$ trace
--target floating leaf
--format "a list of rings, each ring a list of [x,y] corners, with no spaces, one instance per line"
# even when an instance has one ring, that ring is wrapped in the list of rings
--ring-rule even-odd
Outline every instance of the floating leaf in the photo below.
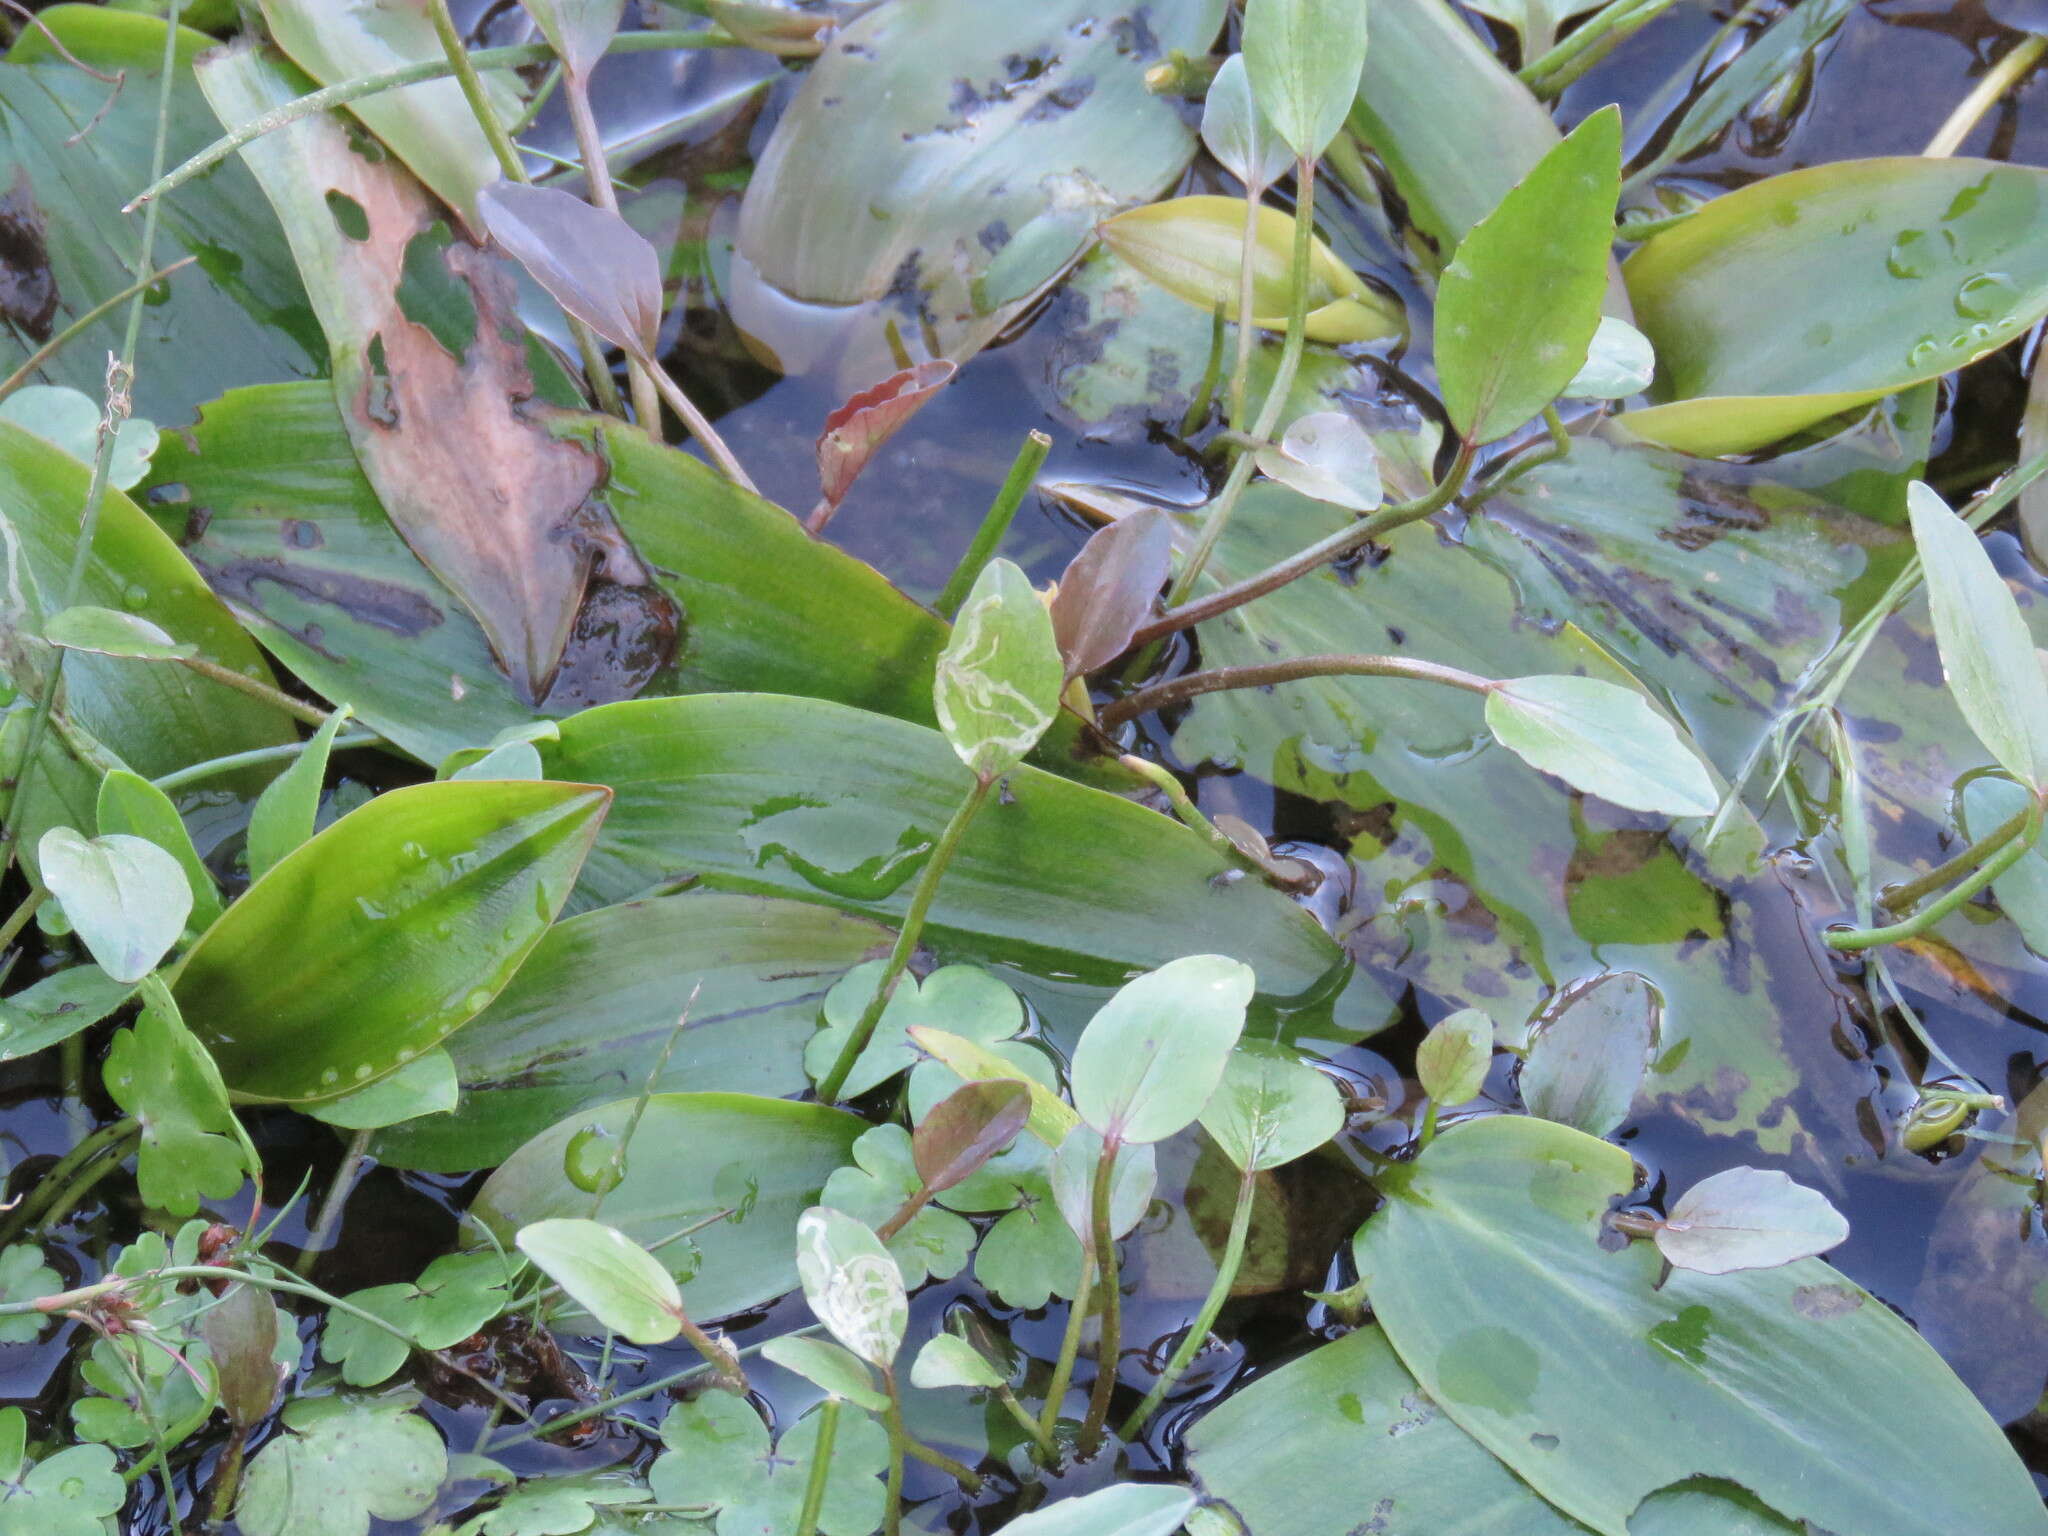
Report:
[[[771,1448],[770,1434],[752,1404],[728,1392],[710,1391],[671,1408],[661,1424],[661,1440],[668,1450],[649,1467],[648,1482],[657,1500],[674,1506],[713,1506],[712,1519],[705,1524],[719,1536],[780,1536],[797,1531],[819,1439],[820,1414],[811,1412],[791,1426]],[[866,1414],[840,1413],[817,1528],[827,1536],[870,1536],[881,1524],[886,1510],[882,1476],[889,1462],[889,1441],[881,1425]]]
[[[677,1336],[684,1316],[677,1284],[660,1262],[616,1228],[589,1219],[559,1218],[532,1223],[519,1230],[515,1245],[603,1327],[636,1344],[659,1344]]]
[[[27,1421],[20,1407],[0,1408],[0,1502],[9,1536],[105,1536],[110,1522],[126,1504],[129,1490],[111,1451],[102,1445],[76,1445],[61,1449],[33,1464],[25,1462]]]
[[[888,1395],[876,1386],[869,1364],[840,1345],[826,1340],[800,1336],[783,1336],[768,1340],[761,1349],[763,1358],[806,1379],[828,1393],[873,1413],[884,1413],[889,1405]]]
[[[456,1527],[456,1536],[561,1536],[565,1533],[589,1531],[595,1536],[618,1536],[629,1528],[617,1516],[601,1519],[598,1511],[608,1509],[631,1515],[632,1506],[649,1501],[650,1495],[638,1476],[611,1471],[580,1475],[555,1474],[534,1478],[503,1493],[494,1508]]]
[[[1471,443],[1488,443],[1514,432],[1556,399],[1585,364],[1600,319],[1619,183],[1620,115],[1606,108],[1588,118],[1540,161],[1460,243],[1439,284],[1436,323],[1437,359],[1445,408],[1458,431]]]
[[[45,1263],[43,1249],[32,1243],[15,1243],[0,1251],[0,1301],[15,1303],[30,1301],[62,1291],[65,1287],[62,1277]],[[0,1318],[0,1344],[29,1344],[35,1342],[52,1319],[48,1314],[32,1313]]]
[[[1529,1113],[1601,1137],[1611,1136],[1626,1120],[1642,1082],[1657,1036],[1664,1000],[1646,978],[1634,972],[1608,973],[1567,989],[1536,1029],[1520,1073],[1520,1089]]]
[[[952,1032],[985,1044],[1013,1036],[1023,1025],[1022,1003],[1011,988],[979,966],[944,966],[923,978],[903,976],[844,1084],[843,1097],[858,1097],[913,1066],[918,1056],[909,1032],[917,1027],[946,1023]],[[803,1059],[813,1081],[821,1081],[836,1061],[873,996],[887,963],[876,959],[853,967],[834,985],[823,1001],[823,1026],[807,1043]]]
[[[1066,1137],[1055,1154],[1049,1181],[1058,1210],[1083,1247],[1093,1250],[1094,1183],[1104,1148],[1103,1138],[1085,1125]],[[1109,1206],[1110,1233],[1113,1239],[1127,1234],[1143,1219],[1157,1186],[1157,1155],[1152,1143],[1133,1143],[1120,1149],[1112,1170]]]
[[[1915,545],[1920,553],[1943,670],[1958,708],[2001,767],[2039,793],[2048,788],[2048,681],[2037,658],[2032,636],[2011,594],[1973,530],[1927,485],[1916,480],[1908,490],[1908,508]]]
[[[1026,1128],[1031,1094],[1020,1082],[998,1081],[969,1082],[943,1100],[920,1120],[911,1141],[916,1170],[925,1187],[943,1193],[964,1181],[1006,1147]]]
[[[312,838],[334,739],[352,713],[345,704],[331,713],[294,761],[266,787],[253,808],[248,831],[246,857],[251,880],[259,879],[281,860]]]
[[[0,1001],[0,1062],[16,1060],[63,1041],[107,1017],[133,994],[132,984],[114,981],[96,966],[86,962],[55,973]]]
[[[827,416],[815,447],[823,499],[830,507],[838,506],[875,453],[953,378],[958,366],[949,359],[930,360],[902,370],[854,394]]]
[[[1220,308],[1228,320],[1238,319],[1246,216],[1244,199],[1197,194],[1146,204],[1115,215],[1100,224],[1101,238],[1120,258],[1168,291],[1209,313]],[[1308,311],[1303,332],[1309,340],[1334,343],[1372,340],[1402,333],[1406,319],[1399,307],[1364,284],[1325,243],[1311,236]],[[1284,330],[1290,306],[1294,221],[1288,213],[1261,205],[1254,221],[1252,324],[1267,330]]]
[[[207,1311],[200,1324],[212,1360],[221,1406],[233,1424],[245,1433],[267,1417],[276,1398],[281,1375],[272,1357],[279,1337],[278,1310],[265,1291],[245,1283],[232,1284],[218,1305]]]
[[[1221,1079],[1231,1051],[1243,1029],[1245,1009],[1254,991],[1254,974],[1242,963],[1213,954],[1175,960],[1125,984],[1092,1018],[1074,1050],[1071,1067],[1074,1106],[1085,1121],[1106,1139],[1136,1143],[1158,1142],[1191,1124],[1202,1112]]]
[[[179,1216],[194,1215],[202,1199],[226,1197],[241,1189],[245,1171],[254,1177],[260,1170],[245,1167],[245,1156],[225,1087],[211,1058],[183,1022],[157,1006],[146,1007],[133,1026],[117,1033],[110,1043],[103,1069],[104,1085],[117,1104],[141,1124],[136,1181],[145,1202]]]
[[[1076,1497],[1061,1498],[1008,1522],[1003,1528],[1017,1536],[1173,1536],[1196,1506],[1196,1494],[1174,1485],[1126,1483]]]
[[[1242,52],[1229,55],[1215,74],[1205,97],[1200,131],[1204,143],[1216,160],[1251,189],[1269,186],[1292,166],[1294,156],[1257,103]]]
[[[1298,418],[1289,425],[1277,447],[1261,447],[1254,454],[1260,472],[1311,498],[1363,514],[1376,510],[1384,500],[1377,451],[1370,436],[1357,420],[1345,412],[1318,412]]]
[[[950,1333],[939,1332],[922,1347],[911,1368],[910,1381],[916,1387],[930,1389],[957,1387],[988,1390],[1005,1385],[1006,1379],[983,1355],[964,1339]]]
[[[511,1281],[525,1268],[520,1260],[493,1250],[445,1255],[432,1261],[415,1282],[379,1286],[353,1292],[345,1298],[354,1307],[386,1321],[401,1332],[402,1338],[339,1309],[331,1311],[320,1335],[320,1358],[340,1365],[343,1380],[351,1386],[375,1386],[388,1379],[407,1363],[410,1344],[427,1351],[449,1349],[478,1332],[508,1306]]]
[[[626,0],[520,0],[572,75],[586,76],[601,57],[619,27]]]
[[[1993,883],[1992,890],[2001,910],[2018,928],[2028,947],[2040,955],[2048,955],[2048,839],[2042,839]],[[2026,811],[2031,795],[2024,787],[1989,775],[1971,780],[1963,789],[1962,804],[1968,836],[1980,838]]]
[[[1462,1104],[1478,1097],[1490,1066],[1494,1044],[1494,1021],[1479,1009],[1466,1008],[1441,1019],[1430,1030],[1417,1051],[1417,1074],[1424,1093],[1441,1107]]]
[[[797,1267],[805,1297],[812,1310],[840,1342],[861,1359],[887,1370],[901,1346],[908,1318],[904,1281],[896,1263],[870,1227],[845,1214],[823,1206],[806,1211],[797,1223]]]
[[[1240,1171],[1259,1172],[1290,1163],[1330,1141],[1342,1130],[1346,1116],[1343,1101],[1334,1080],[1282,1047],[1256,1041],[1241,1046],[1231,1054],[1220,1083],[1200,1117],[1203,1126]]]
[[[1626,322],[1603,314],[1596,330],[1584,364],[1562,391],[1563,399],[1620,400],[1647,390],[1655,377],[1655,355],[1647,337]]]
[[[118,982],[135,983],[150,973],[181,935],[194,900],[184,871],[172,854],[143,838],[117,833],[88,840],[72,828],[56,827],[45,833],[36,846],[42,881],[62,904],[68,920],[104,972]]]
[[[1629,809],[1678,817],[1712,815],[1719,801],[1707,769],[1670,723],[1637,694],[1617,684],[1584,677],[1542,676],[1521,678],[1499,684],[1486,694],[1485,721],[1498,741],[1539,771],[1554,774],[1574,787]]]
[[[1243,25],[1242,54],[1251,91],[1275,130],[1301,160],[1312,160],[1320,156],[1343,127],[1358,90],[1367,55],[1367,6],[1348,0],[1247,0]]]
[[[1036,746],[1056,715],[1063,678],[1060,656],[1047,610],[1021,569],[1006,559],[996,559],[983,569],[961,607],[951,640],[938,660],[933,699],[941,728],[961,760],[983,781],[1014,768]]]
[[[372,1520],[407,1521],[428,1509],[447,1471],[447,1451],[438,1431],[411,1409],[409,1395],[366,1400],[330,1396],[297,1398],[283,1409],[282,1428],[250,1462],[236,1509],[236,1521],[246,1536],[367,1536]]]
[[[1677,1199],[1653,1236],[1658,1251],[1676,1267],[1711,1275],[1776,1267],[1826,1252],[1847,1239],[1850,1225],[1821,1193],[1796,1183],[1781,1171],[1736,1167],[1701,1180]]]
[[[193,899],[188,920],[191,926],[203,932],[223,911],[219,890],[194,846],[188,829],[168,795],[148,780],[123,768],[108,772],[100,782],[97,806],[97,830],[101,835],[118,834],[140,837],[169,852],[182,868]]]
[[[1049,608],[1055,635],[1068,678],[1092,673],[1120,656],[1151,611],[1170,571],[1174,528],[1164,511],[1146,507],[1097,530],[1064,570]]]
[[[197,646],[177,642],[159,626],[139,615],[100,607],[81,606],[67,609],[48,618],[44,627],[44,638],[56,647],[128,659],[174,661],[197,655]]]
[[[610,343],[644,359],[655,352],[662,314],[662,280],[659,259],[651,243],[620,216],[562,190],[498,180],[481,189],[477,207],[490,236],[570,314]]]
[[[96,461],[103,410],[90,396],[65,386],[30,384],[0,399],[0,417],[14,422],[89,465]],[[118,490],[130,490],[145,477],[159,438],[157,426],[146,419],[128,417],[119,421],[107,474],[107,484]]]

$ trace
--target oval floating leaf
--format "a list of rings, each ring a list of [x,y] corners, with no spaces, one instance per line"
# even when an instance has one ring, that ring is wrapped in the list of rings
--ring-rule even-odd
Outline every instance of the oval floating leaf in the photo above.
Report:
[[[181,935],[194,899],[185,873],[173,855],[144,838],[119,833],[88,839],[70,827],[56,827],[43,834],[37,852],[43,882],[63,906],[66,917],[101,969],[117,982],[135,983],[150,973]]]
[[[1676,1267],[1712,1275],[1775,1267],[1821,1254],[1848,1239],[1849,1224],[1821,1193],[1796,1183],[1781,1171],[1737,1167],[1700,1181],[1679,1197],[1653,1235],[1658,1251]]]
[[[1433,1026],[1417,1050],[1417,1075],[1424,1093],[1441,1107],[1459,1105],[1478,1097],[1489,1069],[1494,1047],[1494,1025],[1491,1018],[1479,1009],[1465,1008],[1446,1017]]]
[[[1148,617],[1171,568],[1174,526],[1162,510],[1146,506],[1095,531],[1062,574],[1049,612],[1068,678],[1093,673],[1123,653],[1137,629]]]
[[[1693,750],[1678,735],[1675,729],[1637,694],[1617,684],[1584,677],[1538,676],[1502,682],[1486,694],[1485,721],[1497,740],[1536,769],[1558,776],[1574,787],[1629,809],[1672,816],[1710,816],[1719,804],[1710,775]]]
[[[797,1224],[797,1268],[806,1299],[822,1323],[856,1356],[880,1368],[889,1368],[901,1346],[908,1319],[908,1305],[902,1276],[894,1259],[869,1227],[851,1216],[820,1205],[805,1212]]]
[[[972,1175],[1023,1132],[1029,1117],[1031,1094],[1021,1082],[996,1080],[967,1082],[934,1107],[919,1123],[912,1138],[913,1159],[920,1181],[935,1193],[950,1189]]]
[[[1240,1046],[1230,1057],[1220,1083],[1200,1117],[1203,1126],[1240,1171],[1259,1172],[1293,1162],[1334,1138],[1344,1128],[1345,1108],[1335,1081],[1284,1048],[1261,1042]]]
[[[889,1397],[876,1386],[868,1363],[840,1345],[826,1340],[794,1335],[770,1339],[761,1348],[762,1357],[800,1376],[829,1393],[871,1412],[884,1413],[889,1405]]]
[[[1118,214],[1100,224],[1101,238],[1118,256],[1172,294],[1210,313],[1220,308],[1228,321],[1238,319],[1246,205],[1243,199],[1198,194],[1151,203]],[[1303,331],[1309,340],[1335,343],[1372,340],[1403,332],[1405,312],[1364,284],[1324,242],[1311,237],[1309,309]],[[1289,310],[1294,222],[1290,214],[1261,205],[1254,224],[1252,324],[1268,330],[1284,331]]]
[[[1358,90],[1367,55],[1367,6],[1354,0],[1247,0],[1242,36],[1242,55],[1253,94],[1281,139],[1303,160],[1320,156],[1344,125]]]
[[[1292,152],[1256,102],[1243,54],[1235,52],[1224,60],[1211,82],[1204,101],[1200,134],[1213,157],[1250,189],[1264,188],[1286,172],[1294,162]]]
[[[1384,500],[1376,448],[1364,427],[1346,412],[1334,411],[1307,414],[1291,423],[1277,446],[1256,449],[1255,460],[1261,472],[1311,498],[1364,514],[1377,509]]]
[[[643,1248],[615,1228],[594,1220],[563,1218],[532,1223],[518,1231],[515,1245],[540,1269],[605,1328],[636,1344],[665,1343],[680,1331],[683,1313],[679,1291],[666,1268]]]
[[[1015,1536],[1173,1536],[1197,1505],[1195,1493],[1174,1485],[1126,1483],[1076,1497],[1061,1499],[1007,1522],[1003,1530]]]
[[[1520,1090],[1530,1114],[1574,1127],[1596,1137],[1608,1137],[1626,1121],[1655,1045],[1662,1012],[1662,998],[1648,980],[1635,972],[1618,972],[1569,988],[1536,1030],[1520,1073]]]
[[[44,637],[49,643],[64,649],[86,651],[118,658],[164,661],[177,661],[197,655],[198,647],[177,642],[159,626],[139,615],[100,607],[81,606],[68,609],[51,616],[44,626]]]
[[[1647,390],[1655,378],[1655,355],[1647,337],[1626,322],[1603,314],[1595,332],[1586,361],[1562,391],[1563,399],[1619,400]]]
[[[1192,1123],[1202,1112],[1221,1079],[1231,1051],[1244,1027],[1245,1010],[1254,992],[1254,973],[1242,963],[1213,954],[1175,960],[1124,985],[1090,1020],[1073,1052],[1071,1074],[1074,1105],[1084,1120],[1107,1140],[1141,1143],[1161,1141]]]
[[[929,1389],[955,1387],[986,1390],[1005,1385],[1005,1378],[983,1355],[964,1339],[950,1333],[941,1332],[933,1336],[922,1348],[912,1365],[910,1378],[913,1385]]]
[[[1916,480],[1908,487],[1908,515],[1925,576],[1932,619],[1944,672],[1958,709],[1999,764],[2038,793],[2048,786],[2048,681],[2037,658],[2031,633],[2010,591],[1973,530],[1926,484]]]
[[[876,451],[954,377],[958,366],[949,359],[930,360],[905,369],[853,395],[827,416],[815,447],[823,499],[830,507],[837,507]]]
[[[637,356],[649,357],[656,347],[662,312],[662,285],[659,258],[650,242],[619,216],[560,189],[497,181],[483,188],[477,198],[478,213],[491,236],[569,313],[608,341]]]
[[[567,897],[609,803],[609,792],[583,784],[446,782],[417,785],[380,796],[299,847],[253,886],[194,946],[181,970],[174,993],[231,1087],[251,1097],[304,1101],[334,1097],[362,1087],[435,1045],[490,1003],[539,940]]]
[[[1439,284],[1436,323],[1437,359],[1445,408],[1458,431],[1471,443],[1492,442],[1514,431],[1554,401],[1584,365],[1599,323],[1619,192],[1620,115],[1612,108],[1595,113],[1548,153],[1460,243]]]
[[[984,781],[1015,767],[1036,745],[1056,716],[1064,676],[1050,617],[1023,571],[1006,559],[996,559],[986,566],[970,591],[935,670],[933,697],[940,726],[961,760]]]

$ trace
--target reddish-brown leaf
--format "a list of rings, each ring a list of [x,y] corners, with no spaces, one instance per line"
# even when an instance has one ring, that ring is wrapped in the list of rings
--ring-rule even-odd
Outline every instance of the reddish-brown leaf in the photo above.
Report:
[[[1150,507],[1125,515],[1094,533],[1061,577],[1050,611],[1055,633],[1068,677],[1094,672],[1121,654],[1146,618],[1171,569],[1172,523],[1166,512]]]
[[[1024,1084],[1014,1081],[996,1080],[966,1083],[932,1109],[914,1133],[912,1155],[918,1176],[927,1188],[937,1193],[963,1182],[1012,1141],[1023,1129],[1029,1116],[1030,1094]]]
[[[958,370],[953,361],[941,359],[918,364],[856,393],[827,417],[816,448],[823,499],[828,506],[836,508],[875,452],[951,379]]]

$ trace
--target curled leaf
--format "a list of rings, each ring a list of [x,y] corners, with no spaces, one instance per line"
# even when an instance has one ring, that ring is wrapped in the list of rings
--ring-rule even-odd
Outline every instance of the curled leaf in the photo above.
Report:
[[[953,378],[958,368],[951,360],[939,359],[916,364],[854,394],[827,416],[816,449],[823,500],[836,509],[876,451]]]

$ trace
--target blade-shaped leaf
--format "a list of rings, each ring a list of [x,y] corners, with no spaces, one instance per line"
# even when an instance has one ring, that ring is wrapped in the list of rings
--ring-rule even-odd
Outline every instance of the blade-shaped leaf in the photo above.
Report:
[[[820,1205],[805,1212],[797,1224],[797,1269],[807,1302],[833,1335],[856,1356],[880,1368],[889,1368],[901,1346],[908,1319],[908,1306],[902,1276],[896,1263],[870,1227],[852,1217]]]
[[[524,8],[534,20],[573,76],[586,76],[601,57],[621,22],[625,0],[520,0]]]
[[[1259,1172],[1293,1162],[1334,1138],[1343,1128],[1346,1110],[1335,1081],[1283,1047],[1257,1041],[1232,1052],[1221,1081],[1201,1115],[1201,1123],[1240,1171]]]
[[[1074,1105],[1085,1121],[1107,1139],[1140,1143],[1158,1142],[1191,1124],[1202,1112],[1221,1079],[1231,1051],[1244,1027],[1245,1009],[1254,992],[1254,973],[1242,963],[1213,954],[1179,959],[1128,982],[1091,1019],[1074,1051],[1071,1068]]]
[[[827,416],[815,447],[823,499],[831,507],[837,507],[876,451],[953,378],[958,366],[946,358],[918,363],[853,394]]]
[[[1723,1171],[1697,1183],[1678,1198],[1653,1236],[1659,1252],[1676,1267],[1712,1275],[1775,1267],[1821,1254],[1848,1239],[1849,1224],[1821,1193],[1796,1183],[1781,1171],[1739,1167]]]
[[[1242,53],[1233,53],[1224,61],[1211,82],[1204,101],[1201,129],[1202,141],[1216,159],[1249,188],[1263,188],[1285,173],[1293,162],[1292,152],[1257,104]]]
[[[1558,776],[1576,788],[1630,809],[1673,816],[1712,815],[1719,801],[1707,769],[1670,723],[1635,693],[1615,683],[1583,677],[1539,676],[1506,681],[1486,693],[1485,718],[1496,739],[1533,767]]]
[[[1536,1028],[1520,1073],[1520,1091],[1531,1115],[1569,1125],[1596,1137],[1608,1137],[1626,1121],[1656,1043],[1663,1005],[1661,995],[1641,974],[1616,971],[1568,989]]]
[[[289,767],[268,785],[252,810],[247,841],[247,860],[250,879],[258,879],[282,859],[312,837],[334,739],[352,713],[345,704],[332,713]]]
[[[917,1173],[924,1185],[935,1192],[949,1189],[965,1180],[1011,1143],[1026,1128],[1032,1096],[1024,1085],[1015,1081],[995,1080],[968,1082],[934,1107],[919,1123],[913,1135],[912,1150]]]
[[[966,1340],[950,1333],[940,1332],[927,1341],[913,1363],[910,1374],[912,1384],[921,1388],[961,1387],[975,1389],[991,1389],[1005,1384],[1005,1378],[987,1359]]]
[[[605,339],[634,355],[650,356],[656,347],[662,312],[662,285],[659,259],[651,243],[621,217],[562,190],[499,180],[481,189],[476,205],[487,232],[567,311]]]
[[[887,1395],[876,1386],[869,1364],[839,1344],[826,1340],[801,1336],[784,1336],[769,1340],[762,1348],[762,1357],[800,1376],[833,1395],[872,1412],[884,1413],[890,1404]]]
[[[63,905],[65,914],[101,969],[116,981],[133,983],[150,973],[180,936],[194,900],[185,872],[173,855],[144,838],[119,833],[88,839],[70,827],[54,827],[37,844],[42,881]]]
[[[351,1094],[307,1106],[307,1113],[325,1123],[349,1130],[383,1129],[429,1115],[445,1115],[455,1110],[461,1093],[454,1062],[446,1049],[434,1048],[418,1055],[392,1073]]]
[[[44,639],[57,647],[128,659],[174,661],[197,655],[197,646],[177,642],[159,626],[140,615],[101,607],[79,606],[52,615],[44,625]]]
[[[1247,0],[1241,48],[1253,94],[1281,139],[1302,159],[1318,158],[1343,126],[1356,95],[1367,58],[1367,6],[1355,0]]]
[[[1927,485],[1916,480],[1908,489],[1908,509],[1914,539],[1922,560],[1933,622],[1944,671],[1958,708],[2000,765],[2038,793],[2048,786],[2048,687],[2024,618],[1974,531]]]
[[[934,681],[934,703],[940,725],[960,759],[983,780],[1012,769],[1035,747],[1055,717],[1064,676],[1050,617],[1024,573],[1010,561],[997,558],[981,572],[960,611],[951,640],[939,658]]]
[[[1144,508],[1105,526],[1094,533],[1062,574],[1050,610],[1056,640],[1069,677],[1089,674],[1108,664],[1125,650],[1135,632],[1148,616],[1170,571],[1173,539],[1172,520],[1160,509]]]
[[[1620,119],[1617,109],[1594,113],[1542,159],[1462,241],[1440,281],[1436,322],[1437,358],[1445,407],[1459,432],[1473,444],[1494,441],[1517,429],[1558,397],[1585,363],[1601,314],[1619,185]]]
[[[1464,1104],[1480,1095],[1495,1047],[1493,1019],[1478,1009],[1466,1008],[1453,1013],[1433,1026],[1417,1051],[1417,1073],[1424,1093],[1441,1106]]]
[[[655,1344],[674,1338],[681,1328],[683,1311],[676,1283],[662,1263],[617,1229],[592,1219],[560,1218],[535,1222],[518,1231],[516,1246],[602,1326],[634,1343]]]

